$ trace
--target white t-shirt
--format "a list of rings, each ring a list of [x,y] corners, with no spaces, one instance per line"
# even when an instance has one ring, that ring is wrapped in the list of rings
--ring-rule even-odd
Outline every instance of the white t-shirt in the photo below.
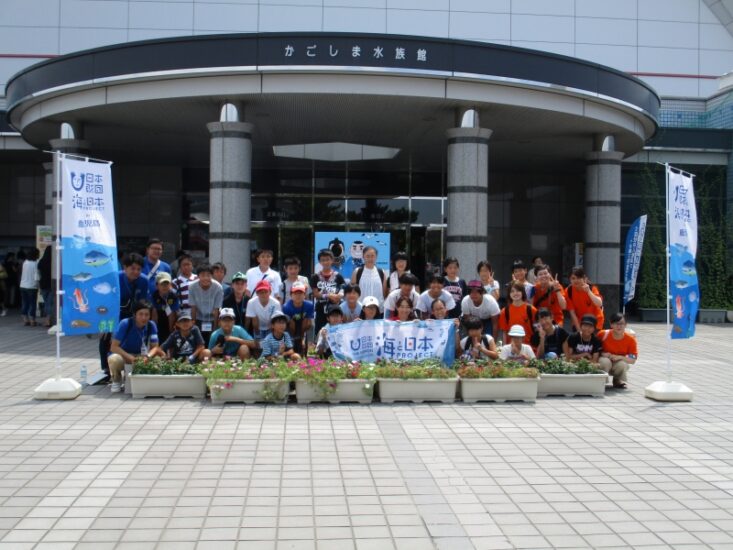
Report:
[[[37,267],[37,261],[29,260],[25,260],[22,265],[22,268],[20,284],[20,288],[31,289],[38,289],[38,283],[36,279]]]
[[[367,296],[374,296],[379,302],[379,307],[380,311],[383,311],[384,303],[382,280],[377,269],[376,265],[375,267],[371,268],[364,267],[361,274],[361,279],[355,281],[359,286],[361,290],[361,296],[360,300],[362,303]]]
[[[494,297],[484,293],[482,302],[479,306],[475,306],[470,296],[465,296],[461,302],[461,310],[463,315],[472,315],[477,317],[482,320],[490,318],[494,316],[499,315],[500,311],[498,304]]]
[[[260,281],[265,280],[270,283],[271,289],[271,296],[275,296],[279,295],[281,289],[282,281],[279,273],[270,268],[266,272],[262,272],[258,265],[246,271],[247,283],[247,288],[251,296],[255,296],[255,287]]]
[[[274,312],[281,310],[281,306],[279,302],[271,296],[266,306],[262,305],[258,297],[254,297],[248,301],[246,311],[246,317],[253,318],[257,318],[259,322],[259,329],[261,334],[265,331],[269,331],[271,326],[270,319]],[[262,337],[255,334],[255,337]]]
[[[494,279],[493,285],[484,285],[485,291],[486,289],[487,294],[491,294],[495,291],[500,291],[501,288],[499,283],[498,280]]]
[[[505,360],[509,359],[518,360],[527,360],[523,356],[531,358],[535,358],[535,355],[530,345],[526,344],[522,344],[521,349],[521,356],[515,356],[512,352],[512,344],[507,344],[501,347],[499,354],[500,359]]]
[[[384,300],[384,309],[390,311],[394,313],[396,310],[396,302],[401,294],[401,290],[397,289],[389,293],[388,297]],[[410,295],[410,300],[412,304],[413,310],[416,309],[420,296],[413,288]]]
[[[460,340],[460,344],[461,354],[466,356],[470,355],[470,350],[473,348],[472,341],[469,345],[469,337],[467,336]],[[482,344],[488,349],[490,349],[490,343],[494,340],[491,335],[483,334],[482,337]],[[480,353],[480,357],[488,358],[490,356]]]
[[[397,270],[390,273],[388,281],[388,291],[390,292],[399,289],[399,276]],[[403,273],[407,274],[411,273],[410,270],[407,270]]]
[[[416,307],[420,311],[429,314],[432,312],[432,304],[435,299],[430,296],[429,295],[427,290],[421,293]],[[455,301],[450,293],[445,290],[441,290],[441,294],[436,298],[440,300],[445,304],[447,310],[450,311],[456,306]]]

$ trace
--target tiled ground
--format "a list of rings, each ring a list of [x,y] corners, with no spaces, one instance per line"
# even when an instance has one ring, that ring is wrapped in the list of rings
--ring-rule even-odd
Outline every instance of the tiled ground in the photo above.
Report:
[[[89,387],[79,399],[69,402],[33,402],[32,389],[54,370],[54,340],[42,330],[17,326],[17,318],[0,320],[0,549],[216,549],[365,549],[631,548],[733,548],[733,437],[732,326],[700,326],[698,338],[673,345],[675,377],[696,390],[694,403],[660,404],[643,398],[643,386],[663,376],[666,339],[661,325],[636,325],[643,356],[631,375],[630,391],[608,390],[605,398],[544,398],[533,404],[317,406],[216,406],[188,399],[134,401],[102,387]],[[96,371],[96,341],[81,337],[63,340],[63,372],[76,377],[83,361]]]

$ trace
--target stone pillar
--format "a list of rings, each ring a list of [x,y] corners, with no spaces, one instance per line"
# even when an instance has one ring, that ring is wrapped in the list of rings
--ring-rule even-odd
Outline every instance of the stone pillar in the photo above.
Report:
[[[447,130],[448,145],[447,158],[447,221],[446,242],[447,256],[456,257],[459,261],[463,278],[472,280],[478,262],[488,258],[488,192],[489,140],[492,130],[476,128],[454,128]]]
[[[53,226],[55,222],[55,212],[56,200],[55,202],[56,194],[55,183],[53,170],[54,162],[44,162],[43,166],[45,173],[45,207],[44,224],[46,225]]]
[[[253,128],[253,124],[238,122],[213,122],[206,125],[211,135],[210,158],[210,214],[209,237],[209,262],[223,261],[226,265],[229,277],[238,271],[245,271],[249,266],[249,260],[251,232],[251,176],[252,150],[251,133]]]
[[[585,235],[584,266],[586,273],[593,284],[597,285],[604,299],[604,307],[606,319],[621,309],[621,265],[620,261],[621,249],[621,168],[623,153],[612,151],[598,151],[587,154],[585,210]]]

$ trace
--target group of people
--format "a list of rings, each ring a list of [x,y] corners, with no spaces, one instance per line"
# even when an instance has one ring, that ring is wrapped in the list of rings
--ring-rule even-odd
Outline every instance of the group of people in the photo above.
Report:
[[[527,361],[533,357],[548,358],[588,359],[613,375],[614,385],[625,388],[628,368],[637,360],[636,340],[626,331],[624,315],[616,314],[610,318],[611,330],[603,330],[605,320],[602,296],[579,266],[572,269],[566,289],[541,258],[535,258],[529,270],[521,260],[514,261],[510,282],[502,288],[488,260],[478,262],[477,278],[467,281],[461,278],[458,259],[450,257],[443,262],[443,275],[431,277],[422,291],[417,277],[409,271],[409,256],[399,251],[392,259],[393,270],[387,272],[377,267],[377,249],[368,246],[363,249],[363,265],[354,270],[348,281],[334,268],[334,255],[328,248],[318,252],[316,271],[310,278],[301,275],[301,261],[296,257],[284,258],[282,273],[272,268],[273,252],[265,248],[255,252],[256,266],[234,273],[227,284],[227,267],[222,263],[195,265],[192,257],[183,253],[176,260],[176,271],[162,259],[163,243],[158,239],[149,239],[144,256],[134,253],[124,255],[119,276],[120,318],[116,331],[100,336],[100,358],[103,369],[112,375],[112,391],[121,391],[123,368],[138,356],[162,356],[196,362],[219,356],[246,358],[282,356],[295,359],[311,353],[329,357],[328,326],[381,318],[407,323],[417,320],[452,319],[456,325],[456,357],[467,357]],[[23,293],[25,324],[35,324],[29,303],[35,307],[39,279],[37,258],[30,254],[23,265],[23,275],[37,283],[34,295]],[[569,332],[563,327],[567,311]],[[43,298],[52,304],[53,296]]]
[[[20,306],[22,322],[26,326],[38,326],[51,327],[54,313],[54,291],[51,274],[52,266],[52,246],[47,246],[42,253],[35,248],[28,251],[20,250],[17,255],[11,252],[6,255],[0,267],[0,316],[6,316],[9,308]],[[38,320],[39,314],[42,319]],[[41,299],[39,304],[39,294]]]

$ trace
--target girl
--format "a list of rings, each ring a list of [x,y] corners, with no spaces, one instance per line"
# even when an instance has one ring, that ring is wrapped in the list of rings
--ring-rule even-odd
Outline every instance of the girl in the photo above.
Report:
[[[582,267],[577,266],[572,269],[570,276],[570,285],[565,291],[565,296],[567,309],[570,314],[574,331],[580,331],[580,321],[584,316],[589,314],[594,315],[597,321],[596,328],[598,330],[602,329],[604,324],[603,299],[597,287],[591,284],[586,275]]]
[[[400,251],[395,254],[393,258],[393,264],[394,268],[389,277],[388,292],[391,292],[400,288],[399,279],[404,273],[411,273],[408,267],[408,255],[404,252]],[[419,287],[415,289],[419,294]]]
[[[483,260],[478,263],[477,270],[480,279],[487,293],[492,296],[498,301],[500,297],[500,284],[494,277],[494,273],[491,264],[487,260]]]
[[[393,321],[405,322],[409,322],[415,320],[414,312],[413,310],[412,303],[408,297],[400,296],[396,301],[396,313],[389,319]]]
[[[524,283],[514,281],[509,288],[509,303],[500,311],[499,318],[499,328],[505,340],[508,341],[508,334],[510,327],[517,325],[521,326],[524,330],[524,343],[528,345],[534,332],[533,325],[535,321],[537,310],[532,306],[528,302]]]

